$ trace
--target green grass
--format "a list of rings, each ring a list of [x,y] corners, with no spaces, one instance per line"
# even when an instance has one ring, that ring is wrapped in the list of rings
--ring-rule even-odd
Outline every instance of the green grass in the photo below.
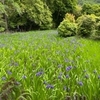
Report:
[[[59,37],[56,31],[54,30],[45,31],[39,31],[22,33],[8,34],[0,34],[0,92],[0,97],[4,100],[65,100],[69,95],[73,100],[76,96],[80,97],[84,96],[88,100],[100,100],[100,53],[100,42],[91,40],[73,37],[63,38]]]

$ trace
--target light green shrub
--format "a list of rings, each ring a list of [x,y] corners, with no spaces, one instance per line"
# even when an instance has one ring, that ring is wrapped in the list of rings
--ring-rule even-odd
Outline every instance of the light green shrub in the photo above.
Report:
[[[0,27],[0,32],[4,32],[5,30],[5,28],[4,27]]]
[[[76,5],[75,8],[74,12],[73,12],[75,16],[75,20],[76,19],[80,16],[82,15],[82,7],[80,5]]]
[[[88,37],[92,35],[93,33],[94,35],[96,24],[96,16],[94,15],[83,15],[77,19],[77,24],[78,26],[77,31],[77,35],[84,37]]]
[[[57,29],[58,29],[58,33],[59,35],[64,37],[71,36],[75,35],[76,34],[77,26],[75,22],[74,15],[70,14],[67,13],[65,16],[64,20],[61,22]]]

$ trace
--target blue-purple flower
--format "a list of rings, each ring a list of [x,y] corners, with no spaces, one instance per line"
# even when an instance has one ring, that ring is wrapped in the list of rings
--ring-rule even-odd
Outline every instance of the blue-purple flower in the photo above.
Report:
[[[95,74],[98,72],[95,70],[92,72]]]
[[[69,78],[70,77],[68,73],[66,76],[66,78]]]
[[[36,73],[36,76],[41,76],[43,73],[43,71],[40,71]]]
[[[78,85],[83,86],[83,82],[81,80],[80,82],[79,80]]]
[[[65,86],[64,85],[63,90],[69,92],[70,90],[70,88]]]
[[[66,92],[67,87],[65,86],[64,85],[63,90],[65,90]]]
[[[58,79],[62,79],[62,74],[61,72],[58,76]]]
[[[99,74],[98,79],[100,79],[100,75]]]
[[[48,81],[43,81],[43,85],[44,83],[46,86],[47,82]]]
[[[9,70],[7,70],[7,74],[10,75],[13,73]]]
[[[89,77],[89,75],[87,74],[84,76],[87,80]]]
[[[17,62],[11,61],[10,66],[14,66],[16,67],[20,64]]]
[[[4,76],[3,75],[2,80],[6,80],[6,77]]]
[[[66,71],[68,71],[72,69],[72,66],[68,66],[67,68],[66,66]]]
[[[53,85],[49,84],[45,86],[47,87],[45,88],[49,89],[53,89],[55,87]]]
[[[24,75],[21,77],[24,79],[28,78]]]
[[[15,85],[20,85],[21,83],[17,81],[16,80]]]
[[[60,64],[59,63],[58,68],[61,68],[63,66]]]

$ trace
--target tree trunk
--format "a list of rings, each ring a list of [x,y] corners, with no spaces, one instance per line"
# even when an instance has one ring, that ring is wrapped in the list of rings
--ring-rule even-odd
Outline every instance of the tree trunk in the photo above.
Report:
[[[8,21],[6,13],[4,13],[3,16],[4,16],[5,26],[5,32],[8,32],[9,31],[8,26]],[[5,0],[2,0],[2,4],[5,5]]]
[[[4,14],[5,22],[5,27],[7,33],[9,31],[8,26],[8,22],[6,14]]]

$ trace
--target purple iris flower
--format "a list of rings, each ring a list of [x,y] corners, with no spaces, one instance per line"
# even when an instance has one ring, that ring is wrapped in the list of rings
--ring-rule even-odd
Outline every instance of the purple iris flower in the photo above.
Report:
[[[89,75],[87,74],[84,76],[87,80],[89,77]]]
[[[58,79],[62,79],[62,74],[61,72],[58,76]]]
[[[68,66],[67,68],[66,66],[66,71],[68,71],[72,69],[72,66]]]
[[[12,73],[9,69],[7,72],[8,75],[11,75]]]
[[[83,86],[83,82],[81,81],[80,81],[77,83],[81,86]]]
[[[67,73],[66,78],[69,78],[69,75]]]
[[[98,79],[100,79],[100,75],[99,74]]]
[[[43,71],[40,71],[36,73],[36,76],[41,76],[43,73]]]
[[[28,78],[24,75],[21,77],[24,79]]]
[[[45,87],[48,89],[53,89],[54,87],[54,86],[49,84]]]
[[[6,80],[6,77],[4,76],[3,75],[2,80]]]

